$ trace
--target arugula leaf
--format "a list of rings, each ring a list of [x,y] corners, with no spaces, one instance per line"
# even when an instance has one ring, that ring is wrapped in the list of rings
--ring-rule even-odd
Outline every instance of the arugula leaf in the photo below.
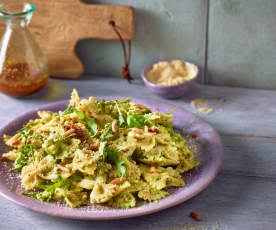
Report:
[[[18,158],[16,160],[14,164],[15,167],[10,170],[13,172],[20,172],[25,165],[27,165],[29,157],[32,157],[34,161],[34,148],[32,144],[26,144],[20,148],[19,149],[20,154]]]
[[[51,193],[49,197],[47,197],[42,193],[44,192],[36,193],[35,192],[27,193],[21,192],[21,196],[22,195],[36,199],[40,200],[44,202],[49,202],[51,201],[53,197]]]
[[[30,132],[30,128],[28,124],[26,124],[26,125],[22,127],[19,131],[19,133],[21,133],[24,137],[28,138],[26,137],[28,136]]]
[[[119,114],[118,119],[119,123],[119,127],[122,127],[125,123],[125,121],[122,113],[119,107],[117,100],[115,102],[118,112],[118,116]]]
[[[22,169],[27,163],[27,157],[21,153],[17,159],[16,160],[14,164],[15,167],[9,170],[12,172],[20,172]]]
[[[132,115],[128,115],[127,120],[128,127],[133,128],[140,128],[144,125],[146,120],[144,116],[145,115],[134,114]]]
[[[107,123],[104,128],[104,130],[101,136],[100,135],[100,140],[102,141],[106,141],[113,137],[114,135],[114,134],[111,127],[111,123]]]
[[[105,150],[105,149],[107,142],[101,142],[99,148],[100,155],[104,158],[103,159],[104,161],[106,157]]]
[[[106,105],[106,103],[104,99],[101,100],[96,103],[100,106],[100,111],[103,112],[104,112]]]
[[[87,119],[85,114],[81,111],[77,110],[76,108],[72,108],[73,110],[77,115],[80,120],[85,121]]]
[[[61,113],[61,115],[65,115],[73,113],[73,109],[70,104],[69,104],[67,108]]]
[[[124,177],[126,173],[125,161],[116,160],[115,163],[116,168],[117,168],[120,173],[121,177]]]
[[[58,176],[58,180],[57,183],[49,185],[39,185],[34,188],[37,190],[44,190],[49,192],[50,194],[50,196],[48,197],[44,197],[42,194],[42,192],[38,193],[29,193],[26,195],[43,201],[47,201],[47,202],[51,201],[54,196],[56,189],[57,188],[61,187],[65,187],[68,191],[74,181],[78,181],[82,178],[79,175],[75,174],[73,174],[70,178],[66,179],[64,179],[60,176]]]
[[[87,120],[86,122],[88,126],[89,130],[92,135],[93,136],[95,136],[96,135],[98,131],[98,127],[97,124],[94,119],[89,119],[91,120]]]
[[[110,150],[108,147],[106,147],[107,157],[108,160],[115,165],[117,169],[120,173],[121,177],[124,177],[126,173],[125,161],[121,161],[118,157],[118,152]]]
[[[128,103],[132,101],[132,99],[127,98],[129,99],[117,100],[116,100],[118,104],[124,104]]]
[[[109,101],[105,101],[106,106],[107,105],[110,105],[115,104],[116,101],[118,104],[124,104],[128,103],[132,101],[132,99],[124,99],[122,100]]]
[[[166,127],[166,128],[168,132],[171,136],[174,136],[175,133],[172,127]]]
[[[30,136],[28,137],[30,138],[42,138],[44,137],[40,134],[34,134]]]
[[[78,110],[74,108],[72,108],[75,113],[77,114],[78,118],[86,123],[88,127],[88,129],[92,135],[93,136],[95,136],[96,135],[98,131],[98,127],[97,124],[93,118],[92,119],[88,119],[85,114],[81,111]]]
[[[47,148],[45,148],[45,151],[47,155],[54,155],[54,153],[53,153]]]
[[[178,106],[175,107],[167,112],[166,113],[166,114],[170,114],[177,110],[178,108]]]
[[[65,141],[71,137],[71,135],[67,136],[59,136],[58,138],[54,138],[48,139],[47,143],[49,144],[56,143],[60,143]]]

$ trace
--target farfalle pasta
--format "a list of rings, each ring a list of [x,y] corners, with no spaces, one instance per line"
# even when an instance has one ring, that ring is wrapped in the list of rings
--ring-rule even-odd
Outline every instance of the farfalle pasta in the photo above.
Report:
[[[47,202],[57,199],[61,199],[71,207],[76,207],[90,203],[97,204],[104,203],[115,208],[131,208],[137,206],[140,201],[157,201],[169,194],[168,189],[174,187],[184,187],[185,183],[181,174],[198,166],[199,162],[194,159],[194,155],[187,146],[185,140],[181,135],[174,132],[173,128],[172,115],[152,112],[150,108],[143,105],[132,103],[130,99],[109,101],[102,100],[98,101],[93,97],[81,101],[76,90],[73,90],[69,105],[66,110],[57,112],[39,111],[37,119],[31,120],[13,136],[4,135],[6,145],[10,146],[11,150],[2,156],[8,160],[14,161],[14,167],[11,171],[20,173],[21,183],[24,190],[23,195]]]

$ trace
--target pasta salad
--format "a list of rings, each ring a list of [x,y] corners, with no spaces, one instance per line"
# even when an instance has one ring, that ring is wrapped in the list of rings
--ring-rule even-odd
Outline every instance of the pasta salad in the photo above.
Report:
[[[81,100],[77,91],[73,90],[69,104],[66,110],[57,112],[45,111],[39,111],[37,119],[31,120],[13,136],[4,135],[5,144],[13,148],[1,157],[14,162],[14,166],[11,171],[20,173],[21,184],[24,190],[23,195],[47,202],[58,199],[63,201],[71,207],[78,207],[89,203],[96,204],[104,203],[110,206],[118,208],[131,208],[137,206],[141,200],[155,202],[169,195],[168,189],[186,186],[181,174],[198,166],[199,162],[194,159],[194,155],[189,149],[184,138],[173,130],[173,122],[169,120],[173,117],[170,112],[166,113],[153,112],[149,107],[131,102],[131,99],[107,101],[103,100],[97,100],[93,97]]]

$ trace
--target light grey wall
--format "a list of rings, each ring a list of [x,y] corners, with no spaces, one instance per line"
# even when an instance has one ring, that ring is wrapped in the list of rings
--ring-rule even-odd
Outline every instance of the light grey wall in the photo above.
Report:
[[[143,67],[150,63],[159,59],[174,58],[179,58],[187,60],[199,65],[201,72],[200,78],[209,84],[239,87],[276,89],[276,0],[86,0],[87,3],[102,4],[114,4],[131,5],[135,8],[136,20],[136,35],[133,42],[131,70],[134,76],[138,78]],[[123,60],[121,46],[118,41],[84,40],[77,45],[77,52],[84,63],[86,72],[105,75],[119,76]]]
[[[104,4],[114,4],[131,5],[135,7],[136,23],[136,34],[133,43],[131,69],[134,77],[140,77],[140,72],[146,65],[159,59],[174,58],[181,58],[192,62],[200,66],[203,71],[204,69],[205,45],[207,5],[207,0],[86,0],[87,3]],[[77,52],[85,64],[86,72],[107,75],[120,75],[120,69],[123,64],[122,49],[119,41],[86,40],[79,43],[77,47]]]
[[[276,89],[276,0],[210,0],[209,36],[208,63],[208,79],[210,84],[257,88]]]

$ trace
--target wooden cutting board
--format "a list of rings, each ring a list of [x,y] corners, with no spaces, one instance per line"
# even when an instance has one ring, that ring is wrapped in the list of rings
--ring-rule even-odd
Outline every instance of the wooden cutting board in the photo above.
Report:
[[[79,40],[91,38],[93,39],[118,40],[118,37],[112,28],[109,23],[111,19],[116,23],[122,36],[126,40],[132,40],[134,37],[135,28],[134,17],[134,12],[133,8],[128,6],[106,5],[85,4],[79,0],[31,0],[27,1],[34,4],[36,8],[30,24],[30,28],[36,40],[48,58],[50,68],[51,76],[66,78],[77,78],[83,73],[84,69],[83,65],[75,52],[75,46]]]

